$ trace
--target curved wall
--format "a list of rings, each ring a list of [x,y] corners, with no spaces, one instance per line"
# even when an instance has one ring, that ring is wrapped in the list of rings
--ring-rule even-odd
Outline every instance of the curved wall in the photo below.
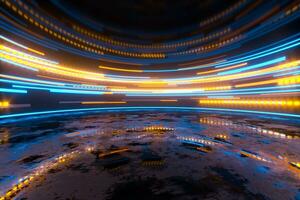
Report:
[[[98,108],[107,107],[133,107],[137,106],[186,107],[233,111],[255,111],[269,113],[284,113],[298,116],[300,108],[300,82],[299,69],[300,59],[299,54],[300,36],[298,27],[300,12],[300,1],[294,1],[239,1],[231,7],[200,22],[195,34],[180,39],[157,42],[134,40],[95,30],[89,25],[74,20],[71,16],[62,19],[31,1],[18,1],[1,0],[1,38],[0,107],[2,116],[19,113],[29,113],[56,110]]]

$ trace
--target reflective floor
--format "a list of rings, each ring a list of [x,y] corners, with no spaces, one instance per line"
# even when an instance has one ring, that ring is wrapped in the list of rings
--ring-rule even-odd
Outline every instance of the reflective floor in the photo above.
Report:
[[[0,185],[1,195],[14,191],[14,186],[19,185],[13,195],[17,199],[144,199],[291,199],[300,200],[300,169],[298,164],[300,160],[300,139],[299,122],[288,119],[268,119],[257,116],[247,116],[195,113],[188,112],[172,113],[143,112],[141,113],[126,113],[94,114],[81,116],[57,117],[24,121],[13,124],[1,125],[0,140]]]

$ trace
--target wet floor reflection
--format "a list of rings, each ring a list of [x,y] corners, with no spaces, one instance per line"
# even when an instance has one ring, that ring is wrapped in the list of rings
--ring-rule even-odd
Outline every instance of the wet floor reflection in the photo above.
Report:
[[[299,195],[300,171],[300,139],[299,128],[296,121],[277,120],[265,119],[257,117],[191,113],[119,113],[44,119],[39,121],[28,121],[24,123],[3,125],[0,131],[0,182],[2,194],[9,198],[14,197],[32,199],[297,199]]]

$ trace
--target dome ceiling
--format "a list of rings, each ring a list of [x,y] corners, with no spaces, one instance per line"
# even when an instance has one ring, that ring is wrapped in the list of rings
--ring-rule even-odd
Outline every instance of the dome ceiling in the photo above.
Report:
[[[80,17],[83,24],[97,30],[101,27],[111,34],[112,34],[133,39],[150,40],[167,40],[178,39],[182,37],[186,37],[199,32],[199,26],[200,22],[212,16],[221,12],[237,2],[236,0],[225,0],[220,3],[220,1],[212,0],[179,0],[175,1],[171,0],[132,0],[128,1],[118,0],[103,1],[102,3],[94,0],[56,0],[48,1],[38,0],[37,2],[47,10],[50,10],[49,7],[56,7],[55,14],[58,14],[58,9],[63,14],[76,18]]]

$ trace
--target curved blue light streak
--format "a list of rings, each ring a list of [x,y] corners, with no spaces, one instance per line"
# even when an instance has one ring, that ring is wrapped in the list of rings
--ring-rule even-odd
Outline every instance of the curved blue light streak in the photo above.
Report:
[[[283,117],[289,117],[300,118],[300,115],[288,113],[283,113],[271,112],[252,110],[231,109],[217,108],[193,107],[175,107],[177,106],[172,107],[166,106],[167,107],[161,106],[142,107],[136,106],[132,106],[134,107],[100,107],[102,108],[97,107],[89,108],[69,109],[55,110],[46,111],[32,112],[22,113],[12,114],[2,115],[1,114],[0,119],[6,119],[20,117],[32,116],[41,115],[53,114],[64,113],[85,112],[102,111],[126,111],[147,110],[151,110],[156,109],[161,111],[161,109],[183,110],[190,110],[203,112],[208,111],[230,112],[241,113],[260,114],[265,115],[269,115]],[[6,121],[1,122],[0,120],[0,123],[7,123],[7,121]]]
[[[16,93],[25,93],[23,94],[27,93],[27,90],[14,89],[6,88],[0,88],[0,92]]]

